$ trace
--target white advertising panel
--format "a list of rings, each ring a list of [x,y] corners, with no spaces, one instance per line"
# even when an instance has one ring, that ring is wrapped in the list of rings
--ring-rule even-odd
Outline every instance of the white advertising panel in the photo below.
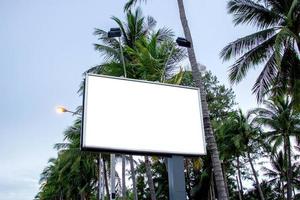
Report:
[[[86,78],[84,97],[83,120],[83,125],[81,137],[81,148],[84,150],[90,150],[108,152],[126,152],[130,154],[169,154],[193,156],[206,154],[206,149],[199,90],[196,88],[183,87],[136,80],[94,75],[89,74]]]

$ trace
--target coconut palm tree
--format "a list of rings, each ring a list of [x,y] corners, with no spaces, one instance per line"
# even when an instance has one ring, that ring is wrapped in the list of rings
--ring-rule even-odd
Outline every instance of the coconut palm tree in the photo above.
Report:
[[[48,160],[48,165],[43,171],[40,178],[40,183],[41,185],[39,193],[36,195],[35,199],[41,199],[39,200],[50,199],[62,199],[66,197],[66,193],[64,187],[67,184],[62,183],[61,179],[59,179],[59,168],[57,164],[59,160],[52,158]]]
[[[291,84],[290,87],[297,95],[299,83],[299,74],[294,72],[296,69],[299,73],[300,29],[300,2],[297,0],[266,0],[262,1],[258,0],[230,0],[228,3],[228,12],[233,15],[233,20],[235,25],[248,24],[255,26],[259,31],[238,39],[230,43],[221,51],[220,56],[225,61],[234,58],[238,58],[229,68],[229,78],[232,83],[239,83],[246,75],[250,68],[254,68],[262,64],[263,68],[254,85],[252,91],[256,94],[259,101],[268,93],[274,84],[278,87],[283,85],[281,79],[290,79]],[[297,60],[297,65],[287,65],[282,62],[287,55],[289,60],[292,57]]]
[[[300,115],[293,107],[293,102],[289,96],[276,96],[267,101],[266,99],[264,102],[265,108],[257,108],[251,112],[257,114],[253,121],[259,125],[263,125],[268,127],[269,131],[265,131],[264,134],[269,144],[272,144],[274,153],[280,149],[281,145],[283,145],[284,152],[284,156],[287,168],[286,176],[287,180],[287,199],[290,200],[292,197],[292,165],[291,144],[290,137],[293,136],[299,135],[300,131]]]
[[[236,112],[233,112],[225,122],[220,126],[219,131],[221,135],[220,139],[223,137],[221,147],[224,148],[222,152],[222,156],[225,160],[227,156],[230,158],[233,154],[237,158],[236,161],[237,165],[238,177],[240,184],[241,192],[243,189],[240,172],[240,164],[239,157],[244,156],[247,158],[250,165],[255,182],[255,186],[257,187],[260,199],[264,200],[265,198],[262,192],[258,178],[258,175],[253,163],[253,154],[258,152],[259,146],[259,142],[260,130],[251,126],[250,115],[245,116],[240,109]],[[235,152],[235,154],[232,153]]]
[[[240,142],[236,142],[234,143],[238,145],[237,146],[241,145],[241,148],[246,152],[246,156],[250,165],[256,185],[257,188],[259,193],[260,199],[264,200],[265,199],[258,179],[257,171],[256,171],[253,163],[253,159],[251,154],[258,151],[260,142],[259,138],[260,136],[260,130],[251,126],[250,117],[250,115],[246,116],[244,115],[240,109],[239,109],[237,113],[233,113],[232,117],[231,118],[231,123],[233,130],[237,131],[237,133],[236,138],[233,139]]]
[[[135,12],[129,11],[126,14],[126,21],[123,21],[116,17],[112,17],[113,20],[121,30],[122,34],[121,38],[121,42],[122,48],[128,47],[134,49],[136,42],[141,38],[149,35],[154,32],[154,29],[156,25],[155,19],[150,16],[146,17],[143,16],[141,9],[138,8]],[[102,43],[98,43],[94,44],[95,50],[99,52],[106,62],[91,68],[86,72],[94,73],[98,73],[117,76],[124,76],[124,72],[123,67],[121,61],[121,56],[120,52],[119,41],[115,38],[108,38],[106,30],[96,29],[94,33]],[[129,65],[131,58],[124,50],[124,56],[126,67],[127,77],[129,78],[140,79],[138,78],[135,71],[137,69]],[[158,40],[170,39],[173,35],[172,31],[166,28],[162,28],[158,30]]]
[[[284,189],[285,191],[286,175],[286,167],[284,159],[284,156],[282,151],[277,152],[279,153],[275,153],[271,155],[271,164],[272,168],[264,167],[262,167],[262,169],[265,173],[263,174],[269,178],[268,183],[270,183],[281,197],[283,199],[285,199],[285,194]]]
[[[42,185],[40,195],[40,199],[49,199],[47,198],[42,196],[45,194],[52,196],[57,196],[61,199],[76,199],[87,200],[92,198],[95,194],[94,192],[97,185],[97,164],[96,162],[97,158],[97,154],[85,152],[80,151],[80,142],[81,120],[77,119],[74,124],[67,129],[64,133],[65,138],[63,139],[67,142],[63,143],[56,144],[54,148],[58,150],[58,158],[50,160],[49,166],[45,168],[41,176],[41,181]],[[51,199],[53,198],[51,197],[48,198]]]
[[[217,190],[218,198],[224,200],[228,199],[228,194],[227,196],[224,180],[221,164],[219,156],[219,153],[215,137],[213,131],[209,116],[208,103],[207,105],[206,96],[202,82],[201,77],[201,73],[198,67],[195,51],[194,50],[192,37],[185,11],[183,0],[177,0],[180,18],[184,32],[185,38],[191,42],[191,48],[188,48],[188,57],[191,65],[192,71],[193,79],[196,85],[200,90],[201,96],[202,106],[204,125],[207,147],[210,154],[216,182],[216,186]],[[136,2],[140,1],[147,1],[145,0],[129,0],[125,6],[125,10],[130,9]]]

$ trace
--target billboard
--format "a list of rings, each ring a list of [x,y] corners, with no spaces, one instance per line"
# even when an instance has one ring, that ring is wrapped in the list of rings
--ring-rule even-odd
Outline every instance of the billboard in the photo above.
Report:
[[[175,155],[196,156],[206,154],[206,150],[200,94],[198,88],[187,87],[137,80],[88,74],[85,80],[85,84],[81,141],[81,146],[82,150],[105,152],[122,152],[130,154],[162,154]]]

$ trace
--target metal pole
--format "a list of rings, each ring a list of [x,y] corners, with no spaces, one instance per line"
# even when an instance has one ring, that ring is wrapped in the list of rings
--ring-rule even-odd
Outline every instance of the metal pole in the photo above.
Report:
[[[111,200],[115,199],[115,154],[111,154],[111,196],[110,194]]]
[[[186,200],[185,182],[184,169],[184,160],[183,156],[173,156],[170,158],[168,158],[168,170],[169,190],[169,199],[172,200]]]
[[[115,154],[111,154],[111,197],[110,195],[111,199],[111,200],[115,199]],[[122,48],[121,43],[121,37],[119,37],[119,44],[121,56],[122,63],[123,65],[124,75],[125,79],[127,76],[125,62]]]
[[[123,52],[121,44],[121,37],[119,37],[119,44],[121,56],[122,63],[124,72],[124,76],[126,79],[127,75],[125,63]]]
[[[99,189],[98,187],[99,193],[99,200],[101,200],[103,195],[104,195],[103,192],[103,185],[102,187],[103,183],[103,181],[104,177],[103,179],[102,166],[102,157],[100,153],[99,156],[99,164],[98,162],[99,166],[98,165],[99,169],[99,186],[98,184]]]

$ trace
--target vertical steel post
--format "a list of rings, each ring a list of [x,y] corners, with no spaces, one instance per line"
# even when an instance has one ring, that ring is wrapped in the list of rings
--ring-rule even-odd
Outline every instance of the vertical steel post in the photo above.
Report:
[[[119,44],[121,56],[122,63],[124,72],[124,77],[127,78],[127,75],[125,63],[123,52],[123,50],[121,44],[121,37],[119,37]]]
[[[111,200],[114,200],[116,195],[115,194],[115,154],[111,154],[111,158],[110,156],[111,160],[111,196],[110,194]]]
[[[168,158],[168,170],[169,190],[169,199],[172,200],[186,200],[185,180],[184,171],[184,160],[183,156],[173,156],[170,158]]]
[[[98,165],[99,175],[98,173],[99,177],[98,182],[99,182],[98,184],[99,200],[103,199],[102,198],[102,194],[103,196],[102,191],[102,178],[103,180],[102,171],[102,157],[100,153],[99,155],[99,164],[98,162],[99,167]]]

